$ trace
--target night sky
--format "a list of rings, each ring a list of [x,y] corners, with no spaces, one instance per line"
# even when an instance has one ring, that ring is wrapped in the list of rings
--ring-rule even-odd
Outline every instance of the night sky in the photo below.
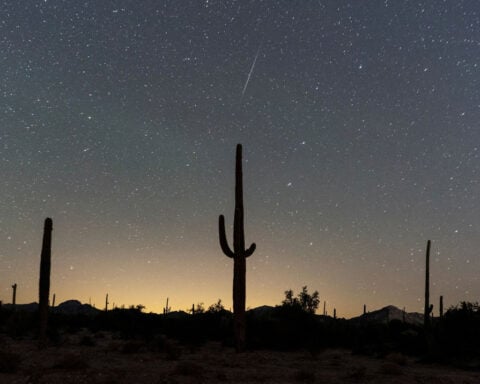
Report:
[[[431,299],[438,314],[438,295],[444,295],[446,306],[480,299],[480,5],[477,0],[383,1],[151,1],[1,0],[0,11],[0,301],[11,302],[11,284],[18,283],[17,303],[37,301],[39,261],[44,218],[53,217],[52,290],[59,302],[73,298],[103,307],[106,292],[115,305],[144,304],[147,311],[160,312],[168,296],[173,310],[183,310],[200,301],[207,306],[221,298],[227,308],[231,307],[233,263],[219,249],[217,215],[225,214],[229,241],[233,222],[235,144],[243,143],[246,243],[256,242],[257,250],[247,261],[247,307],[280,304],[285,289],[318,291],[329,312],[348,317],[361,314],[365,302],[369,311],[390,304],[412,311],[423,311],[425,243],[431,238]]]

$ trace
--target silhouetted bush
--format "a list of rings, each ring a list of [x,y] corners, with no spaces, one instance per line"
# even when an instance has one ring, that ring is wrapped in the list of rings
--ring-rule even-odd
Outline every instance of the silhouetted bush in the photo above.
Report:
[[[447,311],[442,318],[432,319],[429,349],[426,342],[427,338],[422,326],[412,325],[400,320],[378,323],[361,320],[347,320],[315,315],[298,303],[291,293],[286,298],[289,303],[274,307],[263,307],[247,312],[247,348],[252,349],[286,350],[303,349],[315,356],[327,348],[349,348],[355,353],[384,357],[391,363],[402,365],[406,356],[423,357],[423,361],[436,361],[452,363],[468,368],[479,368],[476,360],[480,353],[480,310],[478,304],[463,302]],[[117,309],[90,314],[62,314],[53,312],[50,317],[49,340],[73,338],[68,334],[77,334],[78,343],[83,346],[95,345],[99,339],[110,333],[126,343],[118,342],[115,351],[135,353],[143,349],[160,353],[173,360],[178,360],[183,350],[194,350],[209,341],[219,342],[225,346],[233,346],[233,328],[232,313],[225,310],[220,300],[205,312],[192,315],[182,312],[172,312],[166,315],[143,313],[140,306],[127,309]],[[0,332],[15,339],[36,337],[38,326],[36,313],[1,308],[0,313]],[[398,361],[393,360],[392,356],[400,356]]]
[[[461,302],[460,304],[449,309],[442,318],[434,324],[434,334],[436,345],[436,352],[443,357],[449,358],[454,356],[467,358],[480,355],[480,311],[478,303]]]

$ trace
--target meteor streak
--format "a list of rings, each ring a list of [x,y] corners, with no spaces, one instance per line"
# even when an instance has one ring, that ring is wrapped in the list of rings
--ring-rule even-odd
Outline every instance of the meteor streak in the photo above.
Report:
[[[242,95],[242,99],[247,89],[247,88],[252,74],[258,57],[263,43],[263,38],[258,48],[255,56],[251,67],[249,72],[245,83],[243,88]]]

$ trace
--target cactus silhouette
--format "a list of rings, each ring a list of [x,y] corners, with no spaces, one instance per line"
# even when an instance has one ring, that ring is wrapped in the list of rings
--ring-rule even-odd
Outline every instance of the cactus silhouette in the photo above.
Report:
[[[48,315],[50,282],[51,260],[51,235],[53,226],[51,218],[46,218],[44,224],[44,229],[42,246],[40,266],[39,293],[39,318],[40,322],[39,327],[39,339],[42,343],[46,341]]]
[[[169,306],[169,298],[167,297],[166,301],[166,305],[163,310],[164,315],[165,315],[169,313],[170,313],[171,308]]]
[[[105,311],[108,311],[108,307],[109,303],[108,296],[109,296],[107,292],[105,300]]]
[[[248,249],[245,249],[244,220],[243,193],[242,154],[242,145],[238,144],[236,148],[235,198],[234,224],[233,227],[233,250],[229,247],[226,236],[225,225],[225,219],[223,215],[219,215],[219,239],[221,248],[224,254],[228,257],[233,258],[234,263],[233,284],[233,296],[234,330],[235,345],[237,352],[241,352],[245,350],[246,343],[245,328],[245,310],[246,288],[246,258],[252,255],[256,248],[256,244],[252,243]]]
[[[429,291],[430,283],[430,273],[429,269],[430,263],[430,252],[431,242],[429,239],[427,243],[426,256],[426,261],[425,284],[425,295],[424,318],[424,327],[427,328],[430,326],[430,314],[433,309],[433,305],[430,305],[430,295]]]
[[[12,288],[12,305],[14,309],[16,305],[16,295],[17,287],[17,283],[16,283],[11,286]]]
[[[443,296],[440,296],[439,305],[439,317],[442,318],[443,316]]]

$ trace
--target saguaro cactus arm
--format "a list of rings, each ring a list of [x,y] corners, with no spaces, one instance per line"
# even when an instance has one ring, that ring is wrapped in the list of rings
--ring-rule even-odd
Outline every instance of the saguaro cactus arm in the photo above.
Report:
[[[230,258],[234,258],[235,254],[234,253],[230,248],[226,237],[225,224],[225,219],[223,215],[219,215],[219,235],[220,245],[222,250],[224,254]]]
[[[256,248],[256,244],[254,243],[252,243],[250,247],[245,251],[245,257],[247,257],[251,256],[254,252]]]

